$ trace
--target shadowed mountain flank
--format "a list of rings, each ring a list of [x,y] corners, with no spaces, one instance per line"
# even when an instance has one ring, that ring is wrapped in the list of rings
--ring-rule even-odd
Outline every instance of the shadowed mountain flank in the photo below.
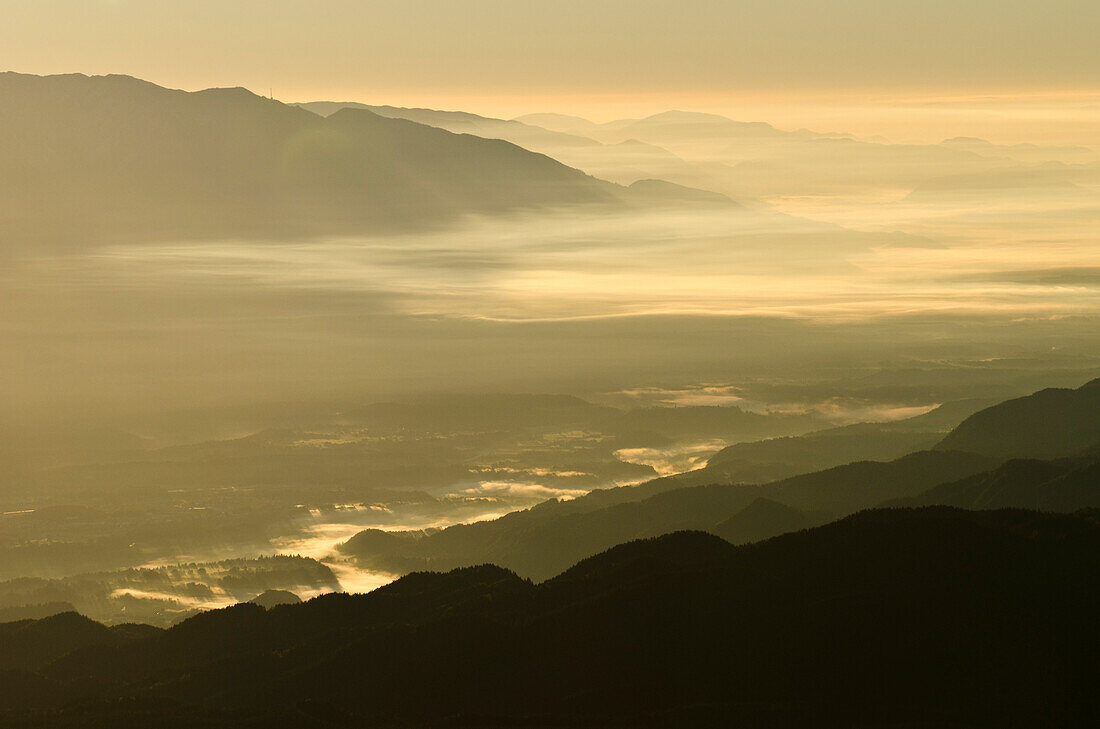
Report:
[[[492,561],[533,579],[545,579],[585,556],[625,541],[656,536],[678,530],[712,530],[762,497],[803,513],[813,523],[874,506],[886,500],[918,494],[941,483],[988,470],[998,462],[972,454],[930,451],[912,454],[892,462],[858,462],[765,485],[717,484],[685,487],[674,479],[663,479],[638,486],[596,492],[571,501],[552,501],[490,521],[456,525],[433,533],[364,530],[340,547],[342,552],[366,567],[400,573],[412,570],[441,569]],[[765,508],[748,510],[733,526],[746,537],[729,532],[741,542],[776,535],[779,526]],[[798,521],[797,529],[808,525]]]
[[[803,435],[743,441],[724,448],[710,458],[705,468],[676,477],[686,485],[712,483],[764,483],[859,461],[890,461],[914,452],[931,448],[966,417],[994,402],[981,400],[964,400],[945,403],[922,415],[888,422],[865,422],[809,432]]]
[[[1026,458],[1049,459],[1073,456],[1100,442],[1100,380],[1093,380],[1076,389],[1052,388],[990,407],[968,418],[938,444],[937,449],[973,452],[1001,458]]]
[[[621,542],[685,529],[710,531],[736,542],[756,541],[882,504],[928,505],[943,504],[965,508],[1017,507],[1066,512],[1100,505],[1092,480],[1095,476],[1090,460],[1076,463],[1003,464],[1005,459],[979,452],[942,448],[917,451],[889,460],[859,460],[766,483],[740,484],[730,471],[746,474],[784,467],[781,459],[800,455],[806,463],[867,453],[904,451],[907,444],[931,444],[946,429],[982,404],[977,400],[948,405],[915,418],[887,423],[866,423],[812,433],[805,436],[744,443],[719,451],[703,469],[630,487],[602,490],[568,501],[553,500],[491,521],[457,525],[436,532],[363,530],[339,549],[366,567],[400,573],[418,569],[442,569],[493,561],[534,579],[545,579],[585,555]],[[1063,409],[1049,414],[1048,427],[1057,432],[1095,414]],[[971,423],[1004,406],[998,405],[975,414],[943,441],[948,444],[963,427],[979,433]],[[1053,391],[1078,395],[1089,389]]]
[[[815,525],[815,520],[798,510],[767,498],[758,498],[744,509],[714,527],[711,531],[731,543],[738,544],[760,541],[786,533],[808,528]]]
[[[278,589],[269,589],[248,601],[251,603],[256,604],[266,609],[270,609],[282,605],[298,604],[302,601],[294,592]]]
[[[539,152],[598,177],[631,187],[631,199],[640,204],[685,204],[731,206],[730,199],[723,194],[725,186],[721,179],[726,170],[722,165],[693,164],[658,146],[633,139],[623,139],[610,143],[599,142],[582,132],[565,133],[533,123],[484,117],[466,112],[370,105],[352,102],[312,102],[296,105],[323,116],[329,116],[343,109],[364,109],[385,117],[405,119],[455,132],[508,141],[535,152]]]
[[[994,470],[935,487],[919,495],[890,502],[890,506],[920,506],[937,504],[969,509],[1023,508],[1044,511],[1067,512],[1100,506],[1100,463],[1095,457],[1049,461],[1014,459]]]
[[[235,88],[188,92],[170,90],[126,76],[36,76],[0,73],[0,161],[6,173],[0,181],[0,208],[7,230],[19,237],[72,244],[85,240],[320,236],[407,229],[451,220],[467,214],[590,204],[617,205],[624,190],[510,143],[450,132],[404,120],[383,117],[366,110],[343,109],[327,118]]]

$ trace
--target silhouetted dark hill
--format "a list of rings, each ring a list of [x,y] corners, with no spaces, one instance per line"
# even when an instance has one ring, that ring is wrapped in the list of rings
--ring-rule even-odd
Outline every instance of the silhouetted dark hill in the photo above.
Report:
[[[473,612],[489,611],[494,612],[501,608],[529,598],[533,590],[532,582],[521,578],[511,571],[489,564],[459,568],[446,573],[424,572],[413,573],[377,590],[380,609],[388,610],[389,620],[400,620],[412,623]]]
[[[790,532],[808,528],[815,525],[817,521],[798,510],[767,498],[758,498],[745,508],[714,527],[711,532],[733,544],[741,544],[759,541]]]
[[[1042,511],[1071,512],[1086,508],[1100,508],[1100,462],[1093,459],[1071,459],[1048,461],[1018,459],[1009,461],[995,470],[937,486],[919,495],[890,502],[890,506],[944,505],[969,509],[1025,508]]]
[[[541,589],[557,590],[568,584],[595,583],[613,584],[632,581],[641,573],[649,577],[667,574],[676,574],[724,566],[735,553],[734,547],[724,539],[700,531],[678,531],[657,537],[631,541],[582,560],[572,567],[543,583]]]
[[[166,89],[127,76],[37,76],[3,73],[0,77],[0,206],[6,232],[20,237],[75,245],[86,240],[142,240],[187,237],[242,236],[290,237],[393,229],[431,224],[465,214],[595,203],[616,204],[624,190],[506,142],[456,134],[404,120],[384,118],[365,110],[344,109],[327,118],[237,89],[213,89],[192,93]]]
[[[301,599],[293,592],[285,590],[275,589],[268,589],[255,597],[248,601],[267,609],[282,605],[301,603]]]
[[[864,512],[832,524],[738,548],[707,534],[681,533],[615,547],[536,587],[493,567],[411,576],[367,596],[332,595],[267,611],[248,604],[204,614],[140,642],[79,650],[34,673],[17,674],[22,685],[53,681],[24,696],[3,695],[6,726],[482,726],[1018,727],[1092,725],[1099,717],[1093,695],[1100,634],[1094,615],[1100,604],[1100,520],[1095,512],[1061,516],[1021,511],[976,512],[933,508]]]
[[[36,670],[63,655],[91,646],[113,646],[135,639],[148,637],[151,632],[160,632],[152,627],[123,625],[112,627],[107,627],[74,612],[65,612],[35,620],[30,619],[0,624],[0,645],[4,646],[0,654],[0,669],[17,668],[24,670]]]
[[[34,670],[59,656],[81,647],[98,643],[111,643],[110,629],[72,611],[37,620],[25,620],[0,624],[0,642],[4,647],[0,661],[0,668],[20,668]]]
[[[973,452],[1004,459],[1011,458],[1049,459],[1071,457],[1100,442],[1100,378],[1075,389],[1052,388],[990,407],[969,417],[937,445],[937,449]]]

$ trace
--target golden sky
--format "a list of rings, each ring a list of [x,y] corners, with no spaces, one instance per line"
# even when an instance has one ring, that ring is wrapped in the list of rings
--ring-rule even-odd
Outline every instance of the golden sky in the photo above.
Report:
[[[1093,0],[419,0],[0,0],[0,69],[34,73],[125,73],[184,90],[238,85],[288,101],[328,99],[466,109],[503,116],[551,110],[608,118],[684,107],[744,116],[738,109],[763,104],[781,117],[786,100],[862,99],[877,104],[945,97],[1058,95],[1075,97],[1100,91],[1100,2]]]

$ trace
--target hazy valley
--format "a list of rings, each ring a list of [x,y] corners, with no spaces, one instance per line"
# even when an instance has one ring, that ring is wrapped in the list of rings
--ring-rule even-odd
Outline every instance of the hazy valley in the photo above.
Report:
[[[468,112],[319,99],[287,103],[240,88],[177,91],[129,76],[39,75],[0,72],[0,656],[0,725],[16,727],[145,726],[1088,726],[1095,718],[1100,483],[1100,159],[1091,130],[1100,114],[1081,101],[1073,119],[1043,137],[1029,105],[1002,112],[1006,133],[994,142],[960,133],[925,142],[680,111],[597,121],[549,112],[499,118]]]

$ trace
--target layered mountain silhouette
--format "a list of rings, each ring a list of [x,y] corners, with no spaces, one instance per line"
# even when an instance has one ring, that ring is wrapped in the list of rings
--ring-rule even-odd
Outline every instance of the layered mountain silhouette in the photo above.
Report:
[[[423,108],[409,108],[384,105],[369,105],[356,102],[322,102],[301,103],[296,106],[326,117],[344,109],[362,109],[384,117],[408,120],[458,133],[463,133],[491,139],[502,139],[534,151],[540,151],[544,148],[577,147],[594,147],[601,146],[599,142],[585,136],[554,131],[516,120],[497,119],[460,111],[445,111]]]
[[[365,567],[400,573],[423,569],[446,569],[484,562],[493,562],[533,579],[546,579],[584,556],[633,539],[652,537],[678,530],[718,531],[719,525],[763,497],[804,513],[813,524],[904,496],[915,496],[941,483],[988,470],[998,461],[966,453],[925,451],[890,462],[858,462],[765,485],[719,484],[685,487],[670,478],[639,486],[598,491],[571,501],[552,501],[490,521],[458,525],[434,532],[388,532],[365,529],[340,548]],[[773,536],[772,519],[764,509],[753,510],[734,522],[750,542],[758,533]]]
[[[1100,457],[1047,461],[1019,459],[1011,460],[995,470],[938,486],[917,496],[896,500],[889,505],[908,506],[939,504],[972,509],[1023,508],[1044,511],[1068,512],[1100,505]]]
[[[269,610],[249,604],[203,614],[170,629],[122,642],[76,636],[103,630],[72,615],[22,626],[55,647],[52,659],[11,660],[2,698],[6,726],[327,726],[369,723],[376,726],[877,726],[1089,726],[1097,721],[1094,687],[1100,591],[1093,589],[1100,569],[1100,522],[1095,511],[1063,516],[1020,511],[972,512],[940,508],[868,511],[831,524],[739,548],[711,535],[688,531],[619,546],[583,561],[538,586],[489,564],[442,574],[416,573],[365,596],[331,595]]]
[[[709,459],[705,469],[681,478],[687,483],[732,482],[766,482],[861,460],[889,461],[915,451],[931,448],[964,418],[993,403],[979,400],[966,400],[942,404],[924,415],[895,421],[878,423],[860,423],[811,432],[803,435],[737,443],[721,450]]]
[[[640,119],[622,119],[600,124],[581,119],[552,114],[522,115],[516,120],[566,134],[587,136],[609,145],[634,140],[658,147],[693,165],[695,174],[707,181],[697,184],[742,200],[765,199],[794,194],[835,195],[856,190],[913,189],[932,179],[959,175],[988,176],[1019,165],[1018,160],[1093,159],[1086,155],[1066,155],[1064,150],[1033,149],[1034,154],[1013,156],[993,145],[953,144],[890,144],[883,140],[859,139],[847,134],[817,133],[802,129],[787,132],[765,123],[738,121],[717,115],[671,110]],[[674,179],[662,172],[663,179]]]
[[[166,89],[128,76],[36,76],[0,73],[0,164],[6,172],[0,182],[0,212],[7,238],[69,240],[256,236],[287,237],[401,229],[452,219],[465,214],[577,205],[619,205],[627,191],[507,142],[448,132],[406,120],[386,118],[366,110],[344,109],[327,118],[235,88],[190,93]]]
[[[938,449],[966,451],[1001,458],[1026,458],[1049,459],[1074,456],[1086,449],[1100,443],[1100,378],[1089,382],[1077,389],[1053,388],[1040,391],[1026,397],[1010,400],[978,412],[966,419],[938,445]]]
[[[1095,161],[1099,155],[1091,149],[1081,146],[1050,146],[1025,143],[1006,145],[993,143],[980,138],[970,137],[955,137],[941,141],[941,146],[969,151],[982,155],[1006,157],[1024,162],[1046,162],[1053,159],[1068,163]]]
[[[741,137],[779,138],[790,134],[764,122],[746,122],[736,121],[716,114],[671,110],[639,119],[621,119],[597,125],[580,118],[551,114],[536,114],[519,117],[516,121],[542,126],[563,133],[582,134],[589,136],[620,138],[660,136],[671,139],[678,139],[686,136],[714,138],[725,140]]]
[[[966,419],[933,449],[918,451],[888,461],[862,460],[764,483],[740,484],[726,470],[745,467],[744,462],[723,460],[743,451],[770,453],[774,460],[801,447],[826,447],[831,438],[838,438],[842,446],[869,437],[871,447],[890,448],[909,441],[930,444],[939,436],[934,430],[977,407],[976,402],[962,403],[894,424],[866,424],[795,438],[744,444],[720,452],[704,469],[639,485],[598,491],[570,501],[553,501],[491,521],[460,525],[433,532],[361,532],[342,546],[342,551],[367,567],[401,573],[419,569],[444,569],[490,561],[534,579],[546,579],[583,556],[622,542],[685,529],[709,531],[737,541],[752,541],[881,505],[948,505],[972,509],[1012,507],[1067,512],[1100,505],[1095,456],[1100,409],[1089,406],[1097,390],[1094,382],[1075,390],[1048,390],[980,410]],[[1047,432],[1037,438],[1037,446],[1057,456],[1071,449],[1076,458],[1059,461],[1006,461],[1002,447],[1006,437],[1035,429],[1032,422],[1042,422]]]
[[[326,117],[342,109],[364,109],[385,117],[408,120],[456,132],[509,141],[530,150],[544,154],[595,176],[628,186],[656,177],[678,184],[680,188],[664,188],[648,185],[632,190],[636,197],[644,202],[663,204],[690,196],[690,201],[729,205],[729,198],[718,192],[703,192],[723,189],[722,177],[726,171],[722,166],[688,162],[663,148],[634,139],[616,140],[612,143],[600,142],[583,132],[566,133],[525,121],[496,119],[459,111],[369,105],[353,102],[309,102],[297,106]],[[590,124],[589,132],[599,127]]]
[[[814,526],[817,521],[800,511],[781,503],[765,498],[758,498],[745,508],[714,527],[711,532],[733,544],[741,544],[759,541]]]

